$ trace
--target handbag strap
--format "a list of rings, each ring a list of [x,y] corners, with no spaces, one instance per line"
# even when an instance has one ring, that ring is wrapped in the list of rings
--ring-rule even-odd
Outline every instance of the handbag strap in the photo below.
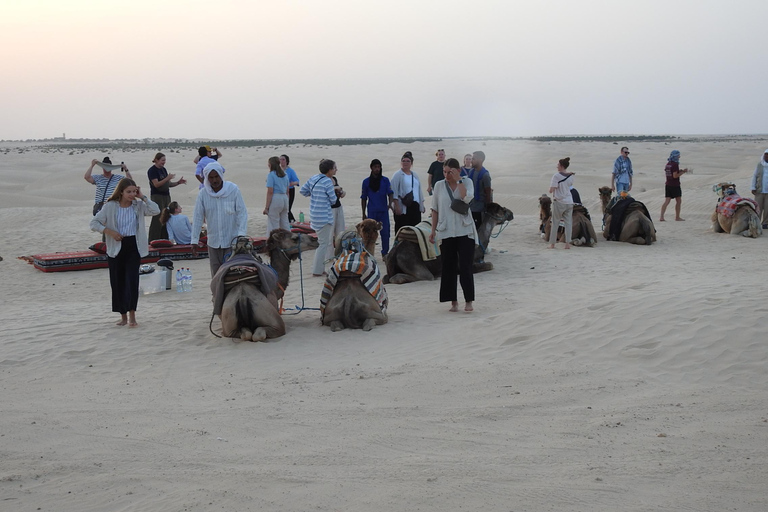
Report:
[[[111,181],[111,180],[114,176],[113,174],[109,179],[105,187],[102,199],[102,201],[100,202],[104,203],[105,201],[106,194],[108,190],[108,187]]]

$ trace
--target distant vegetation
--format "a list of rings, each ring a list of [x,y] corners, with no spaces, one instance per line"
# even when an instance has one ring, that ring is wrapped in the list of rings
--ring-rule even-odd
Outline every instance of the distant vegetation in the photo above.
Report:
[[[647,135],[621,136],[617,135],[597,136],[546,136],[525,138],[529,140],[541,142],[606,142],[610,143],[619,142],[656,142],[679,141],[680,137],[669,136],[665,135]]]

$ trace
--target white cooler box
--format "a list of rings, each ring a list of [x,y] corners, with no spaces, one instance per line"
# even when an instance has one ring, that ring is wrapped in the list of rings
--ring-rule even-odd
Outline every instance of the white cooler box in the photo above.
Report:
[[[143,274],[139,276],[139,291],[140,295],[145,295],[153,293],[161,292],[166,290],[167,274],[167,270],[155,270],[154,272],[147,274]]]

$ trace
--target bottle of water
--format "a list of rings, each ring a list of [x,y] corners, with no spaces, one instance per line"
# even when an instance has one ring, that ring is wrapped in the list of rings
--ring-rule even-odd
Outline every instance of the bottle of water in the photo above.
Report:
[[[187,268],[187,288],[185,291],[191,292],[193,289],[193,278],[192,274],[191,269]]]
[[[305,217],[303,211],[300,211],[299,216],[299,222],[304,223],[305,221]]]
[[[177,293],[181,293],[183,291],[182,270],[183,269],[178,269],[176,273],[176,289]]]
[[[183,292],[187,292],[189,291],[188,286],[188,274],[187,269],[182,267],[181,272],[182,270],[182,290]]]

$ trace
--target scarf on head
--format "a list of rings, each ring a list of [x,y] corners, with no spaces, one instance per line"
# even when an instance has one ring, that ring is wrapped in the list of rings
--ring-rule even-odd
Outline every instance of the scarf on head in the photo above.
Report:
[[[673,150],[670,154],[668,161],[672,162],[679,163],[680,155],[680,151],[676,150]]]
[[[226,197],[237,189],[236,185],[225,180],[224,175],[224,170],[218,162],[214,162],[207,164],[203,170],[204,178],[204,188],[211,197],[221,198]],[[216,171],[222,179],[222,187],[218,192],[214,192],[209,181],[208,176],[211,171]]]
[[[767,148],[762,158],[760,163],[761,163],[763,167],[768,167],[768,161],[766,161],[765,156],[767,153],[768,155],[768,150]]]

